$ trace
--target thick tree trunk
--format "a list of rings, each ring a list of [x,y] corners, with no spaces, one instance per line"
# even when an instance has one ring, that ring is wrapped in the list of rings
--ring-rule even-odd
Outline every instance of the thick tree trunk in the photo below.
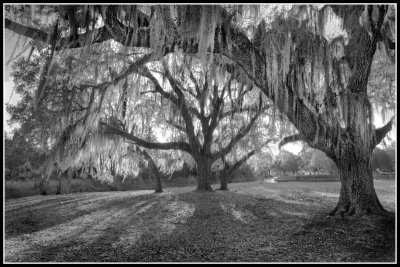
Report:
[[[226,175],[221,175],[220,178],[220,186],[219,190],[228,190],[228,186],[227,188],[228,182],[228,176]]]
[[[42,195],[47,195],[48,181],[48,179],[44,177],[42,177],[39,183],[39,193]]]
[[[73,173],[73,171],[71,171],[70,169],[65,171],[59,175],[59,185],[57,190],[55,194],[57,195],[60,194],[65,194],[69,193],[70,188],[70,184]],[[64,187],[63,185],[64,183]]]
[[[212,163],[211,159],[209,159],[205,157],[203,157],[197,161],[198,184],[196,191],[213,191],[213,190],[211,186],[211,179],[212,173],[211,169]]]
[[[158,167],[156,165],[152,158],[148,153],[146,150],[140,150],[148,162],[150,168],[152,172],[153,176],[155,180],[155,193],[159,193],[163,192],[162,189],[161,178]]]
[[[159,175],[158,175],[154,178],[156,178],[155,181],[155,193],[161,193],[163,192],[162,189],[161,179]]]
[[[223,169],[220,173],[220,186],[219,190],[223,190],[227,191],[228,189],[227,184],[228,186],[228,181],[230,173],[229,170],[231,167],[229,163],[225,160],[225,157],[223,157],[221,158],[224,165]]]
[[[337,206],[329,213],[332,215],[340,214],[341,216],[346,215],[350,216],[355,215],[374,214],[383,215],[387,213],[387,212],[382,206],[376,194],[373,183],[372,168],[370,162],[371,157],[366,155],[362,156],[358,155],[352,151],[344,151],[341,158],[336,162],[339,169],[341,184],[340,197]]]

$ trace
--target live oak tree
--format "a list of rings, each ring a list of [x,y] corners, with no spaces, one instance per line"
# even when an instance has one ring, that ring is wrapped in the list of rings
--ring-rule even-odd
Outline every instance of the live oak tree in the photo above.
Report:
[[[44,179],[43,184],[52,176],[58,174],[61,183],[67,177],[67,185],[72,175],[77,174],[84,177],[88,175],[102,179],[115,182],[119,173],[130,174],[137,172],[137,165],[120,168],[120,163],[126,155],[126,149],[129,144],[123,149],[102,149],[105,143],[113,143],[118,140],[109,140],[93,135],[88,138],[83,138],[78,133],[75,139],[80,140],[81,155],[72,152],[76,149],[61,149],[66,145],[66,134],[71,132],[71,126],[77,127],[80,121],[89,121],[93,115],[101,111],[101,116],[113,121],[116,117],[123,120],[127,111],[125,98],[122,102],[124,104],[117,108],[115,103],[119,100],[111,97],[105,97],[105,94],[97,95],[96,89],[86,84],[79,87],[73,87],[77,82],[82,83],[89,82],[82,77],[91,79],[90,75],[86,75],[85,70],[92,68],[95,63],[97,67],[97,76],[103,64],[104,69],[109,66],[101,63],[101,58],[93,63],[93,56],[97,57],[98,50],[91,55],[87,53],[83,58],[78,54],[64,53],[62,60],[52,62],[51,75],[47,80],[47,93],[36,110],[32,104],[35,95],[35,91],[40,81],[40,71],[44,63],[39,59],[49,57],[50,50],[36,43],[33,51],[29,55],[28,59],[20,58],[13,65],[12,77],[14,78],[15,90],[22,98],[16,105],[7,105],[7,109],[11,116],[9,123],[13,124],[17,123],[21,126],[13,133],[15,137],[21,136],[24,142],[28,142],[33,149],[39,151],[42,155],[49,154],[50,162],[46,165],[51,165]],[[155,180],[155,192],[162,192],[160,176],[149,152],[134,147],[130,152],[133,159],[138,161],[143,160],[147,161]],[[102,108],[93,108],[95,99],[100,97],[103,102]],[[100,148],[94,153],[88,148],[93,144]],[[14,138],[13,142],[23,145],[18,139]],[[95,155],[100,159],[96,161],[90,155]],[[122,91],[126,90],[127,84],[122,85]],[[38,164],[34,164],[34,170],[38,169]],[[107,48],[99,51],[107,53]],[[135,109],[128,109],[131,114]],[[104,143],[99,147],[97,142]],[[72,84],[73,90],[68,89]],[[127,96],[123,91],[121,95]],[[134,119],[141,118],[137,115]],[[81,156],[86,153],[86,157]],[[111,57],[107,59],[112,61]]]
[[[138,68],[137,73],[151,81],[152,86],[141,93],[158,95],[170,104],[170,112],[164,115],[165,123],[170,125],[178,131],[179,135],[176,141],[164,143],[150,142],[115,127],[106,122],[100,121],[104,132],[120,136],[132,141],[137,145],[147,148],[165,150],[171,149],[183,151],[191,155],[197,166],[198,185],[197,190],[211,190],[212,166],[215,161],[229,153],[236,143],[246,135],[262,112],[269,106],[263,106],[261,96],[257,97],[257,92],[250,86],[239,83],[230,75],[221,70],[208,71],[205,66],[192,60],[191,64],[186,64],[185,58],[178,57],[182,59],[172,59],[169,65],[166,60],[155,70],[151,70],[145,66]],[[221,139],[224,129],[219,126],[234,118],[237,122],[230,136],[226,136],[222,146],[218,148],[214,146],[216,139]],[[162,82],[154,76],[158,72],[168,83]],[[220,75],[215,75],[216,71]]]
[[[66,98],[68,93],[65,84],[67,80],[62,70],[58,64],[53,64],[52,73],[55,78],[49,80],[49,84],[50,88],[41,106],[35,111],[32,105],[33,98],[42,66],[40,59],[48,57],[50,52],[47,48],[36,44],[37,48],[34,52],[29,55],[30,59],[20,58],[13,64],[11,76],[14,78],[14,93],[20,94],[21,100],[14,105],[10,104],[5,105],[10,117],[8,123],[11,125],[19,125],[13,131],[13,137],[10,141],[10,145],[6,146],[6,152],[10,153],[6,158],[6,162],[24,159],[32,165],[31,173],[36,179],[39,173],[37,171],[45,161],[46,155],[50,150],[52,145],[60,133],[59,124],[59,114],[65,111],[62,104]],[[54,174],[59,176],[59,178],[66,178],[60,170],[56,169]],[[40,183],[41,191],[45,191],[45,180]],[[70,176],[67,181],[68,184]],[[24,149],[25,151],[21,154]]]
[[[125,78],[127,74],[145,61],[158,60],[167,54],[180,51],[188,55],[197,56],[207,63],[218,54],[222,65],[242,82],[250,83],[264,93],[298,130],[298,134],[284,139],[282,145],[290,141],[303,140],[312,147],[324,152],[338,165],[341,182],[340,200],[331,213],[363,214],[367,213],[384,214],[385,210],[380,203],[374,188],[370,160],[373,149],[392,128],[393,117],[385,126],[375,129],[372,118],[372,112],[367,86],[375,53],[378,43],[382,43],[387,55],[393,58],[395,45],[395,13],[393,5],[376,5],[356,6],[336,5],[319,7],[294,5],[285,15],[272,16],[261,7],[259,15],[267,14],[256,27],[248,27],[249,21],[245,19],[249,7],[215,6],[77,6],[47,7],[42,9],[55,11],[59,24],[64,23],[64,31],[57,26],[45,29],[25,25],[10,18],[5,19],[5,27],[21,35],[50,44],[54,52],[75,48],[86,48],[112,39],[127,47],[140,47],[148,49],[149,53],[116,76],[115,82]],[[328,31],[335,18],[339,21],[338,32],[331,38]],[[37,104],[46,92],[45,86],[38,86]],[[45,75],[41,84],[45,85]]]

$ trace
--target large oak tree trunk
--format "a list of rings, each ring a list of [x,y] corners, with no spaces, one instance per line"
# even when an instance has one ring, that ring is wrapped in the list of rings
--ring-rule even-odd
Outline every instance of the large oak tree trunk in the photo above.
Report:
[[[197,166],[198,182],[197,191],[212,191],[211,183],[212,171],[211,169],[212,163],[211,159],[205,158],[207,157],[203,157],[197,161]]]
[[[366,214],[385,214],[386,210],[382,206],[376,194],[373,183],[372,168],[370,162],[370,157],[366,158],[358,157],[349,151],[347,151],[345,157],[341,158],[338,164],[341,183],[341,187],[339,201],[337,205],[330,214],[331,215],[339,214],[344,215],[344,214],[349,215],[357,214],[361,215]]]
[[[347,123],[346,132],[340,135],[339,142],[335,152],[335,162],[338,167],[341,183],[341,188],[339,201],[337,205],[330,214],[352,215],[377,214],[383,215],[388,212],[382,206],[377,196],[374,188],[371,162],[372,152],[378,141],[372,124],[372,114],[371,105],[368,98],[361,94],[352,93],[346,96],[348,104],[345,108],[347,109],[347,118],[345,117]],[[367,92],[367,84],[365,80],[355,81],[350,88],[352,92],[357,92],[358,89],[361,92]]]

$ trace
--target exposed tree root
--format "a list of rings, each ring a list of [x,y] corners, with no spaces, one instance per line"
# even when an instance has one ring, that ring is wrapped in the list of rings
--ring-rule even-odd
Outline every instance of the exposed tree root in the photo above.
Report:
[[[356,217],[367,215],[372,215],[387,216],[389,213],[382,206],[379,202],[375,202],[375,204],[368,207],[361,207],[354,205],[349,204],[349,203],[345,205],[342,203],[338,203],[338,204],[332,211],[327,214],[330,216],[334,216],[339,215],[342,217],[346,216],[347,217],[353,216]]]

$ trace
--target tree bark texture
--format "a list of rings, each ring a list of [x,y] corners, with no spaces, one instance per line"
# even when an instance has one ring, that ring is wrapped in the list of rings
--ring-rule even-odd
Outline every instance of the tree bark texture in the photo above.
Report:
[[[227,191],[228,189],[227,184],[228,186],[228,178],[230,178],[226,175],[221,175],[220,178],[220,186],[219,190]]]
[[[155,182],[155,193],[159,193],[163,192],[162,189],[161,177],[159,171],[159,170],[152,158],[148,153],[146,150],[141,150],[142,155],[145,157],[148,162],[150,168],[152,172]]]
[[[340,197],[337,205],[330,213],[330,215],[340,214],[341,215],[345,214],[349,216],[355,214],[359,215],[370,214],[374,214],[383,215],[387,213],[381,204],[377,196],[374,188],[371,161],[371,155],[361,155],[356,153],[351,149],[345,149],[341,151],[341,158],[335,162],[338,165],[341,184]]]
[[[227,162],[226,163],[225,157],[221,157],[224,164],[224,168],[221,172],[220,177],[220,182],[221,182],[220,186],[220,190],[228,190],[228,187],[227,187],[229,179],[234,172],[244,163],[252,156],[254,155],[255,151],[254,149],[246,154],[235,163],[232,165]]]
[[[198,181],[198,185],[196,191],[213,191],[211,184],[212,172],[211,168],[212,164],[212,160],[205,156],[203,156],[196,160],[197,165]]]

